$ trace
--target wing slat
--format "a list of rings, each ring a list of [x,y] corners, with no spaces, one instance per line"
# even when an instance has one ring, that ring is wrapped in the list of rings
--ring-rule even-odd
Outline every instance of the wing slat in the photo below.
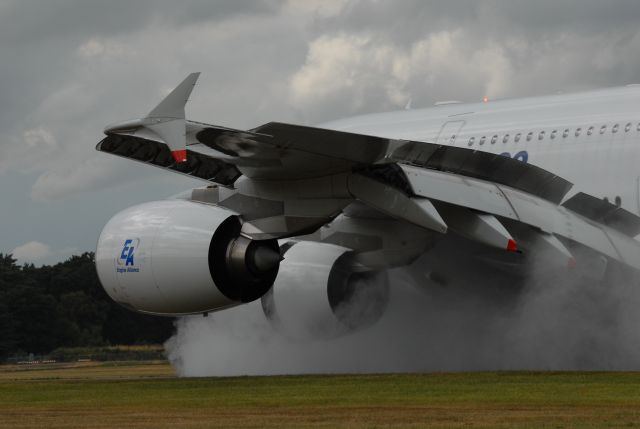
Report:
[[[134,136],[111,134],[96,145],[97,150],[158,167],[199,179],[220,184],[224,186],[231,186],[242,175],[234,165],[207,156],[196,152],[188,151],[187,162],[177,164],[171,155],[169,148],[166,144]]]

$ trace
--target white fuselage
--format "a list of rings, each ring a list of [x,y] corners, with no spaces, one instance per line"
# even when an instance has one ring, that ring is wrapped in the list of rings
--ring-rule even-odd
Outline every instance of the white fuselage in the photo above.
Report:
[[[410,110],[360,116],[326,123],[321,127],[384,137],[438,143],[506,155],[535,165],[575,183],[569,196],[581,191],[597,197],[606,198],[614,204],[618,198],[623,208],[640,215],[640,86],[629,86],[581,93],[536,97],[469,104],[449,104],[426,109]]]

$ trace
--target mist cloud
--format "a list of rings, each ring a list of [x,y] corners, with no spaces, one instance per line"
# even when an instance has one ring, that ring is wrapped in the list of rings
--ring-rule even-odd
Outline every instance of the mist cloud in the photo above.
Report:
[[[497,292],[485,284],[448,287],[425,283],[417,287],[402,270],[394,270],[392,276],[391,299],[386,313],[376,325],[358,332],[331,340],[293,339],[273,329],[263,315],[258,302],[204,317],[184,317],[177,322],[177,333],[166,345],[170,361],[181,376],[213,376],[318,373],[352,373],[501,370],[640,370],[640,315],[636,310],[640,301],[639,281],[626,279],[607,284],[586,281],[569,275],[556,275],[551,278],[530,280],[520,293]]]

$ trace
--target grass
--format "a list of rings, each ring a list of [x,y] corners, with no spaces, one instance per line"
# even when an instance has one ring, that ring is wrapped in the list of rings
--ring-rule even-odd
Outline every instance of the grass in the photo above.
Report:
[[[124,426],[138,428],[184,427],[192,428],[221,427],[325,428],[400,427],[583,428],[640,427],[640,373],[486,373],[249,377],[178,379],[165,362],[107,364],[87,363],[28,369],[12,366],[0,367],[0,427],[103,428]]]

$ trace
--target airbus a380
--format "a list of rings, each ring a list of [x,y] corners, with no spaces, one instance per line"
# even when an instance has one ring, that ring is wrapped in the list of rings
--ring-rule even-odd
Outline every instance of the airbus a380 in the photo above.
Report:
[[[260,299],[265,315],[278,326],[303,326],[316,333],[344,333],[379,320],[389,298],[388,269],[412,265],[418,258],[426,258],[423,282],[447,283],[461,277],[490,277],[492,282],[518,283],[534,272],[566,272],[601,282],[612,269],[640,270],[639,214],[640,140],[640,87],[633,86],[580,93],[467,104],[449,101],[430,108],[358,116],[311,127],[273,122],[245,131],[185,120],[185,105],[200,74],[192,73],[145,117],[108,126],[96,149],[203,180],[205,185],[168,200],[140,204],[118,213],[103,228],[96,251],[96,266],[103,287],[115,301],[135,311],[163,315],[205,314]]]

